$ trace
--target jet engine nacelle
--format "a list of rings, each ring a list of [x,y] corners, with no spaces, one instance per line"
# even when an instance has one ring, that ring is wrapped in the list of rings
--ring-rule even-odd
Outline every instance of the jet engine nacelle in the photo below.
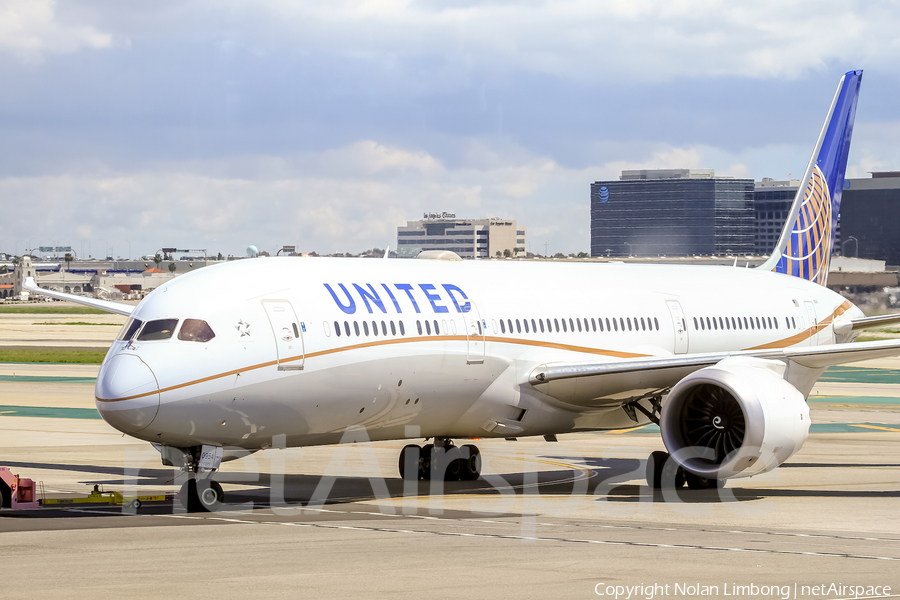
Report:
[[[782,362],[751,358],[728,358],[711,367],[704,368],[686,377],[673,387],[662,407],[660,421],[662,439],[671,456],[686,470],[705,478],[747,477],[771,470],[792,456],[807,439],[810,423],[808,406],[803,395],[783,378],[786,365]]]

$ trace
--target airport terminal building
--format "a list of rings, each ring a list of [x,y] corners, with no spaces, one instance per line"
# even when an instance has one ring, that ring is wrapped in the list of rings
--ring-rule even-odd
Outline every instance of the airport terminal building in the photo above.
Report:
[[[454,252],[462,258],[491,258],[524,255],[526,248],[526,227],[517,225],[516,220],[496,218],[482,219],[457,219],[454,215],[447,213],[429,213],[422,220],[408,221],[406,226],[398,226],[397,251],[398,256],[404,258],[413,258],[423,251],[430,250],[446,250]]]
[[[591,186],[591,256],[680,256],[734,254],[752,254],[755,250],[754,180],[716,177],[713,169],[661,169],[657,170],[625,170],[618,181],[596,181]]]

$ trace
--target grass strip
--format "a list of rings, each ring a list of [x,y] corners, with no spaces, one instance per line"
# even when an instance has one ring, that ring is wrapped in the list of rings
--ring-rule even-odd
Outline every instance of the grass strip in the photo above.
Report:
[[[28,305],[24,306],[0,306],[0,314],[6,313],[10,314],[108,314],[108,311],[103,311],[98,309],[86,307],[63,307],[41,306]]]
[[[101,363],[106,354],[106,350],[90,350],[55,348],[47,349],[43,348],[27,349],[6,349],[0,348],[0,362],[33,363],[64,363],[97,364]]]

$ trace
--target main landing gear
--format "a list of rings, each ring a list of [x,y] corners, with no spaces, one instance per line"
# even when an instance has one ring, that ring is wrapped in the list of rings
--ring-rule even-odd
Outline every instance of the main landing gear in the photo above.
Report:
[[[725,480],[705,478],[686,471],[674,461],[666,451],[654,451],[648,459],[646,469],[646,477],[648,485],[654,489],[669,488],[682,489],[686,483],[691,490],[713,489],[724,485]]]
[[[401,478],[409,480],[438,480],[442,479],[446,481],[467,480],[475,480],[479,478],[481,469],[480,450],[470,443],[457,448],[449,438],[436,437],[433,444],[428,444],[423,447],[413,444],[405,446],[400,453],[399,462],[399,470]]]

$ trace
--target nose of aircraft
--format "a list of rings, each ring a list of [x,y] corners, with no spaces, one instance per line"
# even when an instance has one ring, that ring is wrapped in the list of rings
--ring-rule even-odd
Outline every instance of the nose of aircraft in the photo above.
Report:
[[[139,356],[119,353],[104,362],[97,379],[95,390],[96,406],[104,420],[121,432],[132,434],[148,427],[156,416],[159,406],[159,387],[155,376],[149,366]]]

